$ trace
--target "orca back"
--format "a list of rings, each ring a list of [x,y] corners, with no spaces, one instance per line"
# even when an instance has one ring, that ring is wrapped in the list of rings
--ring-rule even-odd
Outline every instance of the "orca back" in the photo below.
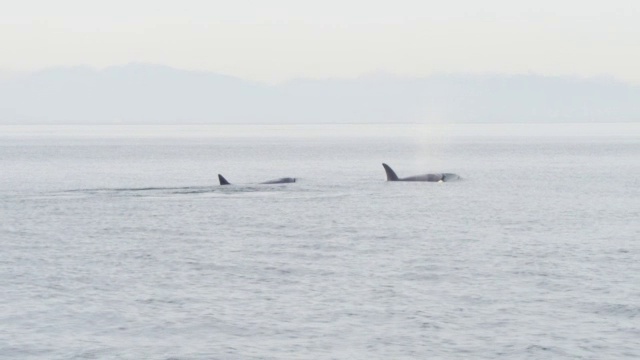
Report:
[[[266,181],[259,184],[276,184],[291,183],[295,183],[296,181],[296,179],[287,177],[288,178],[282,178]]]

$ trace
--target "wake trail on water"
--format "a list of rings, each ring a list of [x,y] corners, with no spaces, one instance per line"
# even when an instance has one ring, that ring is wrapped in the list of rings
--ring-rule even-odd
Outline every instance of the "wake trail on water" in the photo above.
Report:
[[[306,191],[299,188],[294,189],[278,184],[274,185],[253,185],[213,186],[196,186],[174,187],[129,187],[107,188],[88,188],[68,190],[52,193],[58,195],[63,196],[71,194],[82,195],[97,195],[133,197],[156,196],[189,195],[207,194],[212,195],[219,195],[221,196],[239,194],[257,194],[261,193],[266,194]]]

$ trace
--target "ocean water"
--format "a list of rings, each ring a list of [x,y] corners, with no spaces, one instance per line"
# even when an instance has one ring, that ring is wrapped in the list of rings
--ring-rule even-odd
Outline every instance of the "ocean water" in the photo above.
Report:
[[[488,125],[140,126],[0,126],[0,359],[638,359],[640,354],[640,124],[610,124]],[[438,183],[386,183],[382,162],[388,163],[401,177],[430,172],[447,172],[461,175],[461,181]],[[295,184],[259,185],[255,183],[279,177],[297,177]],[[216,185],[219,172],[235,185],[223,187]]]

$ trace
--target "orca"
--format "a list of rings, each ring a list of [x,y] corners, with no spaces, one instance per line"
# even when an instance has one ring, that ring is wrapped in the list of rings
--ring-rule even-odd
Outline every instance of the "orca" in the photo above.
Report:
[[[260,184],[276,184],[291,183],[295,183],[296,179],[294,178],[286,177],[284,178],[274,179],[259,183]],[[220,174],[218,174],[218,180],[219,178],[220,185],[232,185]]]
[[[403,178],[399,178],[396,174],[387,164],[383,163],[387,178],[387,181],[405,181],[428,182],[432,182],[449,181],[459,179],[458,175],[450,173],[440,173],[417,175]]]

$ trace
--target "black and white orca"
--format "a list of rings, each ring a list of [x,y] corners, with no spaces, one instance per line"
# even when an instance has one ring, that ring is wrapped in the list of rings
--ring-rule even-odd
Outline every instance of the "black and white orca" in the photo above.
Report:
[[[296,179],[294,178],[286,177],[284,178],[274,179],[259,183],[260,184],[276,184],[291,183],[295,183]],[[218,174],[218,180],[219,178],[220,185],[232,185],[220,174]]]
[[[387,181],[405,181],[428,182],[435,182],[456,180],[460,178],[458,175],[450,173],[438,173],[418,175],[403,178],[399,178],[396,174],[387,164],[383,163],[387,178]]]

